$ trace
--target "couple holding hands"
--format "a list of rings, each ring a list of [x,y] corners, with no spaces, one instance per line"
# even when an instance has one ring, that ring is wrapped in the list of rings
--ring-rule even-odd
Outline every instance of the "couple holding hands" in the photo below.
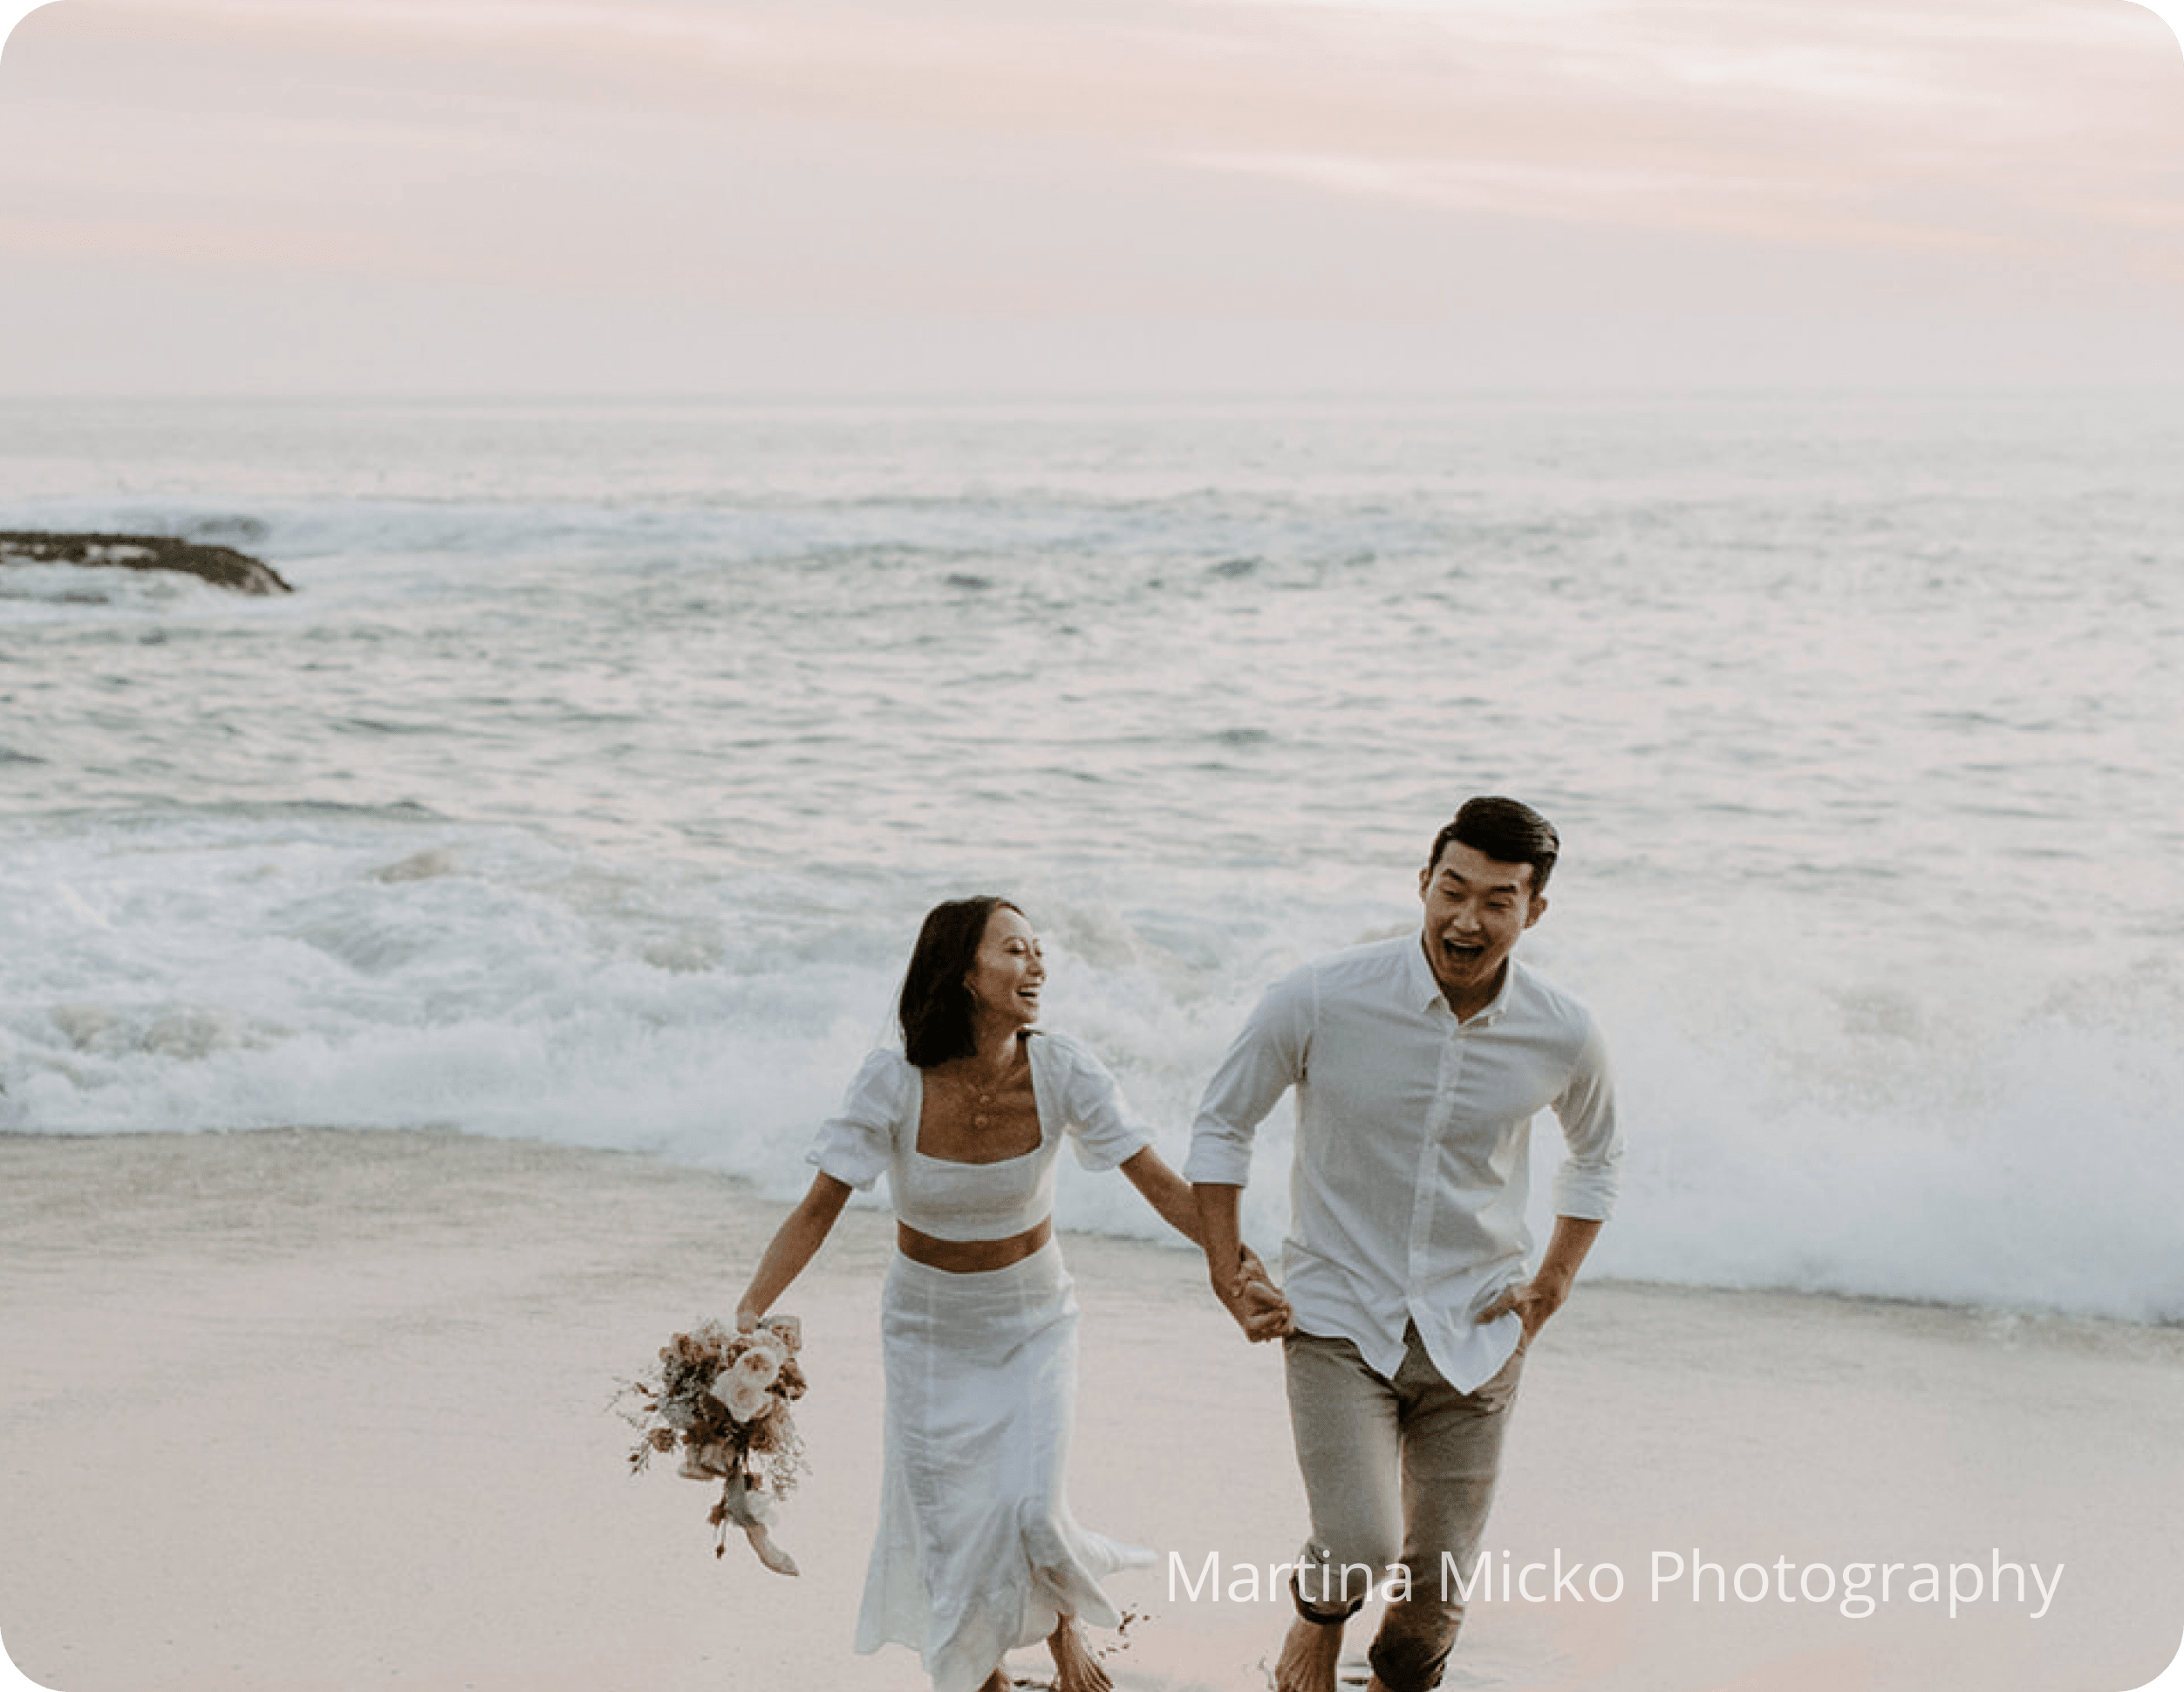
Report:
[[[1066,1502],[1063,1469],[1073,1417],[1078,1306],[1052,1233],[1054,1161],[1065,1135],[1087,1168],[1119,1168],[1164,1218],[1205,1250],[1213,1292],[1251,1341],[1282,1341],[1293,1428],[1311,1522],[1291,1589],[1296,1612],[1275,1671],[1279,1692],[1333,1692],[1344,1624],[1392,1565],[1405,1566],[1369,1651],[1375,1692],[1422,1692],[1438,1684],[1464,1610],[1439,1580],[1444,1553],[1468,1569],[1477,1556],[1526,1346],[1562,1301],[1614,1199],[1621,1145],[1605,1047],[1590,1013],[1511,956],[1520,935],[1541,917],[1560,842],[1546,819],[1513,799],[1472,798],[1437,836],[1419,878],[1420,931],[1333,953],[1297,970],[1266,993],[1206,1088],[1182,1177],[1160,1157],[1101,1062],[1072,1039],[1036,1028],[1044,968],[1033,925],[1007,901],[989,897],[942,904],[925,918],[899,996],[902,1047],[872,1053],[808,1156],[819,1173],[764,1252],[737,1311],[740,1326],[754,1327],[816,1252],[850,1193],[888,1174],[898,1236],[881,1305],[886,1425],[882,1509],[856,1635],[860,1652],[897,1641],[918,1649],[937,1692],[1007,1692],[1006,1652],[1045,1638],[1061,1692],[1099,1692],[1109,1683],[1079,1628],[1120,1622],[1100,1578],[1149,1557],[1077,1525]],[[1256,1126],[1293,1087],[1296,1122],[1281,1286],[1241,1241],[1239,1217]],[[1526,1274],[1529,1122],[1541,1108],[1555,1111],[1569,1150],[1556,1182],[1554,1230],[1538,1268]]]

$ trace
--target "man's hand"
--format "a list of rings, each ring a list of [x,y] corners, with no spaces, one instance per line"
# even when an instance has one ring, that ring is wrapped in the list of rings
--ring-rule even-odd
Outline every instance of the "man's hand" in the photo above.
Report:
[[[1205,1251],[1211,1289],[1250,1340],[1255,1342],[1283,1337],[1293,1330],[1290,1307],[1256,1254],[1241,1240],[1239,1222],[1240,1188],[1225,1184],[1194,1184],[1198,1241]]]
[[[1599,1220],[1557,1216],[1553,1235],[1538,1270],[1530,1281],[1509,1286],[1482,1310],[1477,1320],[1485,1323],[1512,1311],[1519,1315],[1523,1327],[1523,1343],[1526,1347],[1546,1321],[1566,1300],[1579,1269],[1602,1225]]]
[[[1248,1245],[1239,1245],[1239,1266],[1229,1277],[1213,1277],[1214,1293],[1243,1330],[1247,1339],[1254,1343],[1282,1337],[1293,1331],[1292,1311],[1287,1300],[1274,1285],[1264,1264]]]
[[[1527,1347],[1545,1323],[1568,1298],[1569,1282],[1537,1278],[1530,1281],[1514,1284],[1504,1289],[1479,1314],[1477,1320],[1483,1325],[1512,1311],[1519,1315],[1523,1326],[1523,1344]]]

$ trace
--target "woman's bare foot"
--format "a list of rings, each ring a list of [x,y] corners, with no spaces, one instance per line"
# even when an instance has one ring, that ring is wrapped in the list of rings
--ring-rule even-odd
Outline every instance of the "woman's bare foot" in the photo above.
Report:
[[[1336,1692],[1336,1674],[1344,1629],[1340,1622],[1319,1625],[1299,1617],[1293,1621],[1275,1668],[1274,1692]]]
[[[1047,1641],[1056,1669],[1055,1692],[1111,1692],[1112,1681],[1089,1647],[1073,1617],[1063,1616]]]
[[[1013,1692],[1014,1682],[1004,1667],[998,1667],[979,1689],[977,1692]]]

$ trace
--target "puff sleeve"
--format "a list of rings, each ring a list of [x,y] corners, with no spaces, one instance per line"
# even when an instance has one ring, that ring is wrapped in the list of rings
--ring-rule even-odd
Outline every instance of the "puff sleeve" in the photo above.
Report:
[[[1073,1040],[1056,1040],[1054,1054],[1059,1067],[1063,1122],[1080,1164],[1090,1170],[1113,1169],[1153,1143],[1153,1136],[1134,1118],[1115,1077],[1095,1056]]]
[[[906,1083],[917,1082],[917,1072],[900,1054],[884,1048],[870,1053],[849,1086],[838,1113],[821,1126],[804,1160],[822,1171],[860,1191],[871,1189],[878,1176],[891,1167],[897,1132],[905,1119]]]

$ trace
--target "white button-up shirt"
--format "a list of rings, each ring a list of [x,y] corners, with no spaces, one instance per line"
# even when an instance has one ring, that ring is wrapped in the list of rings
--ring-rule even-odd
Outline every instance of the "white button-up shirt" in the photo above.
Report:
[[[1523,1327],[1513,1312],[1482,1326],[1475,1314],[1526,1271],[1529,1122],[1542,1107],[1554,1109],[1569,1150],[1554,1186],[1558,1215],[1605,1220],[1613,1208],[1621,1145],[1604,1042],[1587,1009],[1512,959],[1493,1002],[1464,1022],[1446,1005],[1416,934],[1337,952],[1300,969],[1269,990],[1215,1073],[1201,1104],[1184,1175],[1196,1184],[1246,1185],[1255,1129],[1288,1087],[1297,1089],[1289,1231],[1284,1245],[1285,1287],[1300,1331],[1353,1341],[1371,1368],[1392,1379],[1404,1355],[1406,1323],[1414,1322],[1430,1358],[1448,1383],[1468,1393],[1491,1378],[1517,1347]]]

